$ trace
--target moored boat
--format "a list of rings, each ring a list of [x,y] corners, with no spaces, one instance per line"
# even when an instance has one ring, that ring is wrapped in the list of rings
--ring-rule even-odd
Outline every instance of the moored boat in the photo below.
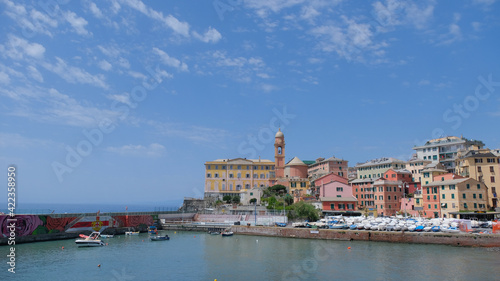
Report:
[[[78,247],[94,247],[103,246],[106,244],[99,239],[100,235],[100,233],[98,232],[93,232],[88,236],[81,234],[80,235],[81,238],[76,240],[75,241]]]
[[[152,241],[163,241],[168,240],[170,239],[168,235],[163,236],[159,236],[158,235],[154,236],[151,236],[150,239]]]
[[[136,232],[132,231],[129,231],[125,232],[125,235],[132,235],[130,236],[135,235],[139,235],[139,231]]]
[[[105,238],[112,238],[115,236],[111,234],[109,234],[105,235],[107,234],[101,234],[100,237]]]
[[[233,234],[233,232],[231,231],[225,231],[220,234],[224,237],[225,236],[232,236]]]

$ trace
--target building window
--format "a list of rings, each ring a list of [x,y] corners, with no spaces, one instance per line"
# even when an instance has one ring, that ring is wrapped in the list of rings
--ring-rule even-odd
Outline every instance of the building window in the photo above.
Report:
[[[474,192],[473,197],[473,199],[476,199],[476,194]]]
[[[479,199],[482,199],[482,194],[479,194]]]
[[[388,199],[389,200],[391,200],[391,196],[389,194]]]
[[[477,209],[477,203],[474,203],[474,208]]]
[[[343,188],[342,187],[338,187],[337,186],[336,191],[341,192],[343,191]]]
[[[233,189],[233,184],[230,184],[229,186],[229,190],[232,191]]]
[[[226,169],[226,166],[224,165],[223,164],[222,169]]]
[[[449,188],[451,190],[455,190],[455,185],[450,185]]]
[[[260,177],[260,179],[265,179],[265,175],[263,174],[261,174]]]
[[[494,176],[491,176],[491,179],[490,179],[493,184],[495,181],[495,180]]]
[[[464,209],[467,209],[468,208],[467,203],[464,203]]]
[[[437,199],[436,195],[434,195],[433,198],[435,201]]]
[[[445,194],[442,194],[442,199],[445,199]]]
[[[469,189],[470,189],[470,185],[468,184],[466,184],[466,188]]]
[[[463,193],[463,199],[466,199],[466,195],[467,194]]]
[[[455,194],[451,194],[451,198],[454,199],[455,199]]]
[[[207,169],[211,169],[211,165],[207,165]]]
[[[237,176],[239,178],[241,178],[241,173],[238,173]]]
[[[480,165],[478,168],[477,166],[477,171],[480,172],[482,172]]]
[[[233,174],[229,174],[229,178],[233,178]]]
[[[245,187],[247,189],[251,188],[250,187],[250,184],[246,184]],[[250,195],[252,195],[251,193]]]
[[[211,178],[211,174],[209,173],[207,173],[207,178]]]
[[[433,155],[433,160],[437,160],[437,155]]]
[[[215,173],[214,176],[215,178],[219,178],[219,177],[218,173]]]
[[[301,182],[300,185],[300,187],[306,187],[306,182]]]
[[[490,166],[490,172],[493,173],[494,173],[494,167],[492,166]]]
[[[253,178],[255,179],[258,178],[258,174],[253,174]]]
[[[430,200],[430,195],[429,196],[428,194],[427,199]]]
[[[330,204],[330,209],[333,210],[335,209],[335,204]]]
[[[233,165],[230,165],[230,168],[228,169],[232,170],[233,169]]]
[[[250,174],[246,174],[246,178],[250,178]]]
[[[431,204],[428,204],[428,209],[431,209]]]
[[[341,195],[337,195],[336,197],[339,198],[341,198]]]

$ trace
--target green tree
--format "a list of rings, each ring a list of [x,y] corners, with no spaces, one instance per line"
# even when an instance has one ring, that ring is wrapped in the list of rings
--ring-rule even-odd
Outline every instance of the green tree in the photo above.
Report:
[[[257,199],[255,198],[252,198],[248,201],[252,204],[257,202]]]
[[[226,203],[230,203],[232,199],[233,198],[229,195],[225,195],[223,198],[223,201],[226,201]]]
[[[289,206],[293,204],[294,199],[291,195],[287,193],[284,197],[284,199],[287,205]]]
[[[289,212],[289,218],[292,219],[299,218],[303,219],[307,219],[308,221],[313,222],[318,220],[320,216],[319,211],[312,205],[308,203],[301,201],[296,203],[291,206],[293,211]]]
[[[236,196],[232,197],[232,202],[237,204],[240,203],[241,199],[239,196],[235,195]]]

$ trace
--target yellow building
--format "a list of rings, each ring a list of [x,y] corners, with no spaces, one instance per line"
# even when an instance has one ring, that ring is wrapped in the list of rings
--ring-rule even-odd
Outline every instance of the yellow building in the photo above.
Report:
[[[488,208],[494,208],[498,207],[498,202],[497,191],[500,187],[499,179],[500,181],[500,157],[492,153],[487,149],[482,149],[478,150],[471,150],[463,153],[460,153],[456,160],[456,173],[461,176],[473,178],[474,179],[485,184],[488,188]]]
[[[264,159],[252,159],[237,158],[233,159],[219,159],[212,161],[205,162],[205,196],[222,197],[226,195],[238,195],[247,190],[254,188],[264,188],[268,187],[269,179],[274,175],[274,162]]]
[[[486,205],[488,201],[487,196],[487,187],[482,183],[476,180],[469,178],[459,178],[461,179],[456,179],[440,181],[436,181],[426,185],[424,185],[424,188],[437,188],[437,194],[439,197],[439,203],[441,216],[451,217],[449,213],[463,211],[486,211]]]

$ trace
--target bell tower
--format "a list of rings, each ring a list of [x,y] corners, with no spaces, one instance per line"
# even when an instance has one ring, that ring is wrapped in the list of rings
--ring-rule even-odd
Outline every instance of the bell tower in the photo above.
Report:
[[[275,144],[274,142],[275,150],[275,174],[276,178],[282,178],[284,177],[285,155],[285,146],[284,135],[281,131],[279,128],[279,130],[275,136]]]

